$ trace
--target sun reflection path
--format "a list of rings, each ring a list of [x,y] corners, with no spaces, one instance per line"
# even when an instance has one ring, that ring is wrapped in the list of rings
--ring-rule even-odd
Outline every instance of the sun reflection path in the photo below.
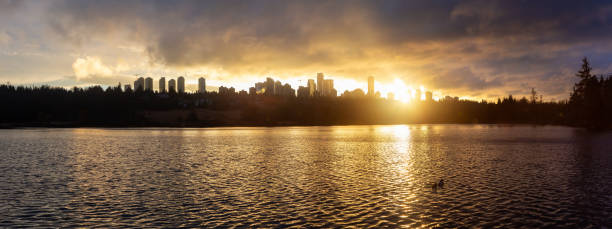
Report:
[[[398,170],[397,172],[400,174],[406,174],[406,167],[410,162],[410,148],[412,139],[411,138],[411,128],[407,125],[395,125],[393,126],[385,126],[380,128],[381,133],[390,137],[391,144],[394,154],[394,160]]]
[[[391,134],[397,142],[409,142],[411,133],[410,127],[407,125],[394,125],[392,126],[384,126],[380,128],[380,131],[384,133]]]
[[[392,180],[397,188],[393,193],[391,199],[396,207],[400,209],[400,218],[407,218],[411,213],[415,211],[414,206],[419,199],[419,191],[418,175],[414,167],[415,160],[412,149],[413,139],[413,133],[414,129],[407,125],[395,125],[393,126],[383,126],[379,129],[381,134],[386,135],[391,144],[389,173],[387,179]]]

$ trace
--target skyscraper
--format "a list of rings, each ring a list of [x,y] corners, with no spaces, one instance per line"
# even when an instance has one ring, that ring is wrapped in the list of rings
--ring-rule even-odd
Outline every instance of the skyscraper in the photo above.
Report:
[[[323,85],[324,77],[323,73],[317,73],[317,90],[318,94],[323,94],[323,87],[324,87]]]
[[[313,96],[315,95],[316,91],[316,85],[314,79],[308,79],[307,87],[308,89],[308,95],[312,97]]]
[[[323,80],[323,91],[322,95],[325,96],[337,96],[331,92],[335,91],[334,89],[333,80],[331,79],[327,79]]]
[[[297,97],[302,98],[311,96],[309,94],[309,89],[308,87],[300,86],[299,85],[297,92]]]
[[[134,90],[136,91],[140,91],[144,90],[144,79],[143,77],[139,77],[135,82],[134,80]]]
[[[280,81],[276,80],[274,84],[274,93],[272,94],[276,95],[280,95],[282,90],[282,83]]]
[[[124,87],[124,91],[127,91],[125,92],[130,91],[133,89],[131,89],[131,85],[129,84],[125,84]]]
[[[159,93],[165,93],[166,91],[166,86],[165,77],[161,77],[159,81]]]
[[[420,101],[421,99],[422,93],[420,89],[417,89],[416,92],[415,99],[416,101]]]
[[[201,76],[198,80],[198,93],[204,94],[205,92],[206,94],[206,86],[205,79],[202,77]]]
[[[281,87],[281,90],[280,95],[285,96],[295,97],[295,91],[291,86],[290,84],[286,83]]]
[[[368,79],[368,90],[367,92],[368,96],[374,96],[375,94],[374,82],[374,78],[373,76],[369,76]]]
[[[274,90],[275,84],[273,79],[269,77],[268,77],[264,83],[264,90],[263,90],[265,95],[274,95]]]
[[[181,77],[178,77],[177,81],[177,85],[178,93],[185,93],[185,81],[184,77],[180,76]]]
[[[145,88],[144,86],[145,91],[153,91],[153,79],[151,77],[147,77],[145,80]]]
[[[425,93],[426,101],[432,101],[433,99],[433,95],[431,91],[428,91]]]
[[[249,88],[249,94],[253,95],[258,94],[262,94],[268,96],[290,96],[295,97],[295,90],[287,82],[283,85],[280,81],[267,77],[264,82],[259,82],[255,83],[255,87]]]
[[[170,79],[168,82],[168,92],[172,93],[176,93],[176,81],[174,79]]]
[[[258,82],[256,83],[255,84],[255,93],[258,94],[264,94],[266,89],[265,82]]]

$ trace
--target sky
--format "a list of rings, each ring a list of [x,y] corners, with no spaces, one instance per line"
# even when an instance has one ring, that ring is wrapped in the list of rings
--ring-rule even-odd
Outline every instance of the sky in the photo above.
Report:
[[[583,57],[589,58],[596,74],[612,74],[612,1],[530,1],[512,0],[504,1],[486,0],[362,1],[354,0],[340,1],[285,1],[281,0],[251,1],[174,1],[132,0],[124,1],[54,0],[44,1],[0,0],[0,82],[18,85],[47,85],[67,87],[76,86],[130,84],[139,76],[175,78],[184,75],[188,84],[196,84],[199,77],[205,77],[210,88],[224,86],[245,89],[268,77],[289,83],[295,88],[306,85],[307,79],[315,79],[317,72],[323,72],[327,78],[334,79],[334,85],[339,92],[356,88],[367,89],[367,76],[375,76],[377,89],[384,93],[408,88],[423,88],[434,92],[435,96],[451,95],[464,98],[492,100],[510,94],[517,96],[528,95],[532,87],[548,100],[566,99],[576,79],[574,75],[579,68]]]

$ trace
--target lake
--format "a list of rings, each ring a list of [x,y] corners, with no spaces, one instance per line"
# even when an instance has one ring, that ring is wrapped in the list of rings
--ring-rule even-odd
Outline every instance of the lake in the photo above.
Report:
[[[125,227],[345,227],[454,227],[465,226],[488,227],[573,227],[612,227],[612,132],[591,133],[584,130],[562,127],[485,125],[399,125],[393,126],[264,127],[183,129],[179,128],[109,129],[22,129],[0,130],[0,227],[18,226],[31,227]],[[431,184],[444,178],[445,186],[432,191]]]

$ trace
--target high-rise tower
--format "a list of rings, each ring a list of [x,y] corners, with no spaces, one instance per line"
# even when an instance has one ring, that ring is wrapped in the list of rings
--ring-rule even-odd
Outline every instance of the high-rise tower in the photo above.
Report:
[[[134,80],[134,90],[136,91],[140,91],[144,90],[144,79],[143,77],[139,77],[135,82]]]
[[[311,97],[315,95],[316,91],[316,87],[315,80],[313,79],[308,79],[307,87],[308,89],[308,96],[312,96]]]
[[[374,96],[375,94],[374,82],[374,78],[373,76],[369,76],[368,79],[368,90],[367,92],[368,96]]]
[[[147,77],[144,82],[145,82],[144,85],[144,90],[147,91],[153,91],[153,79],[151,77]]]
[[[324,82],[324,77],[323,73],[317,73],[317,93],[321,95],[323,94]]]
[[[174,79],[170,79],[168,82],[168,92],[175,93],[176,93],[176,81]]]
[[[184,77],[180,76],[179,78],[178,76],[177,83],[177,87],[178,93],[185,93],[185,81]]]
[[[202,93],[200,94],[206,93],[206,85],[205,78],[201,77],[198,80],[198,93]]]
[[[166,86],[165,77],[161,77],[159,81],[159,93],[165,93],[166,91]]]

